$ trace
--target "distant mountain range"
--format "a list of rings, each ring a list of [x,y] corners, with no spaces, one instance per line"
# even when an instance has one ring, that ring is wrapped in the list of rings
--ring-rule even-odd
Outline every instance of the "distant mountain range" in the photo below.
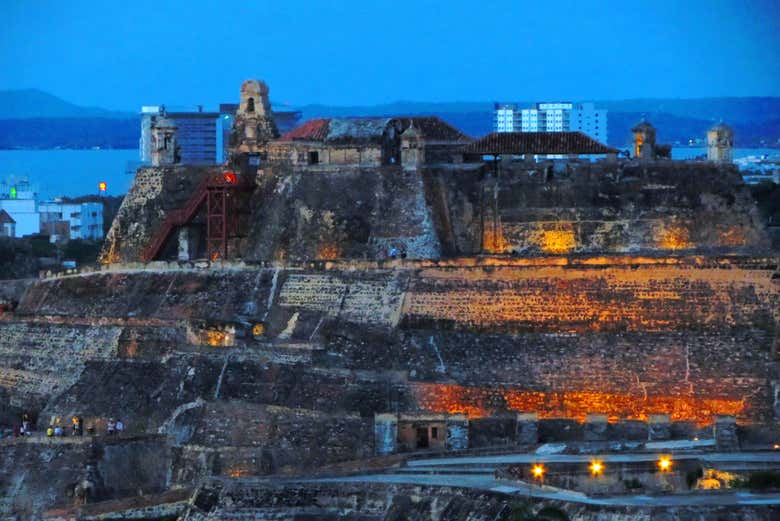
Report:
[[[707,128],[720,119],[734,127],[736,144],[743,147],[780,146],[780,97],[746,97],[740,98],[667,99],[644,99],[596,101],[597,106],[608,110],[608,140],[610,145],[623,148],[630,143],[630,128],[645,115],[657,127],[659,141],[679,145],[688,143],[689,139],[703,139]],[[39,89],[0,91],[0,148],[136,148],[140,135],[140,127],[137,114],[74,105]],[[437,115],[472,136],[481,136],[492,131],[492,102],[424,102],[400,101],[394,103],[366,106],[305,105],[298,108],[305,118],[324,117],[413,115]],[[521,106],[530,106],[531,102],[517,102]]]
[[[78,106],[63,100],[53,95],[37,89],[26,89],[22,90],[12,90],[0,91],[0,119],[56,118],[131,118],[135,117],[134,113],[110,111],[102,108]]]

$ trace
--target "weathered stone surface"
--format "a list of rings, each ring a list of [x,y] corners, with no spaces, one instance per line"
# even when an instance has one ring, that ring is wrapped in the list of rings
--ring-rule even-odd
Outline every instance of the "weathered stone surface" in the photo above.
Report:
[[[739,442],[736,419],[734,416],[723,415],[716,417],[713,427],[713,432],[718,450],[725,451],[731,451],[739,449]]]

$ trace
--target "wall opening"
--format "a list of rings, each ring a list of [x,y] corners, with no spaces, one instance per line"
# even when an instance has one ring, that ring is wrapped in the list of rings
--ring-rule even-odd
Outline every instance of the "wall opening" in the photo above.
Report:
[[[417,427],[417,437],[416,448],[429,448],[428,426],[424,427]]]

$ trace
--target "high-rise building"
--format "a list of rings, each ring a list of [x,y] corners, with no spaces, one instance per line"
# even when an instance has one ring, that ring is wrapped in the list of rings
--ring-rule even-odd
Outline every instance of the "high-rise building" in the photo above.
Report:
[[[513,132],[521,130],[521,119],[517,103],[502,103],[496,102],[494,105],[494,114],[493,127],[495,132]]]
[[[195,110],[168,110],[163,106],[144,106],[141,110],[141,132],[140,147],[141,161],[148,164],[152,162],[152,146],[153,142],[152,129],[159,120],[164,117],[176,126],[176,141],[179,147],[178,154],[181,164],[217,164],[223,162],[221,139],[221,116],[220,112],[204,112],[201,105]]]
[[[580,131],[603,143],[607,143],[607,111],[603,109],[596,109],[593,103],[549,102],[540,102],[535,104],[530,108],[519,110],[517,103],[494,103],[494,131],[499,132],[547,132]]]

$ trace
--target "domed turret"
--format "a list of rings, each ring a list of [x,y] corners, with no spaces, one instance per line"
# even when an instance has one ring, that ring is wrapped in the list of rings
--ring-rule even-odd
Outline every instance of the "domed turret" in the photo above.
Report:
[[[720,122],[707,130],[707,157],[709,161],[724,162],[731,162],[733,155],[733,147],[734,135],[733,130],[722,122]]]
[[[654,150],[656,143],[656,129],[644,118],[635,126],[632,129],[634,140],[634,157],[646,159],[654,158],[655,154]]]

